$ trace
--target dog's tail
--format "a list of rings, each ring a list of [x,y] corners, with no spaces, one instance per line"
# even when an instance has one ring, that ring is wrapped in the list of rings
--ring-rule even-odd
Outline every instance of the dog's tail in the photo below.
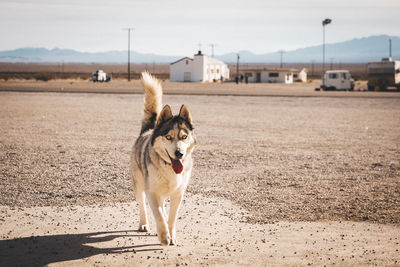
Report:
[[[154,128],[156,123],[157,117],[161,110],[162,106],[162,87],[160,81],[151,75],[147,72],[142,72],[142,76],[141,80],[144,88],[144,115],[142,121],[141,134],[149,130]]]

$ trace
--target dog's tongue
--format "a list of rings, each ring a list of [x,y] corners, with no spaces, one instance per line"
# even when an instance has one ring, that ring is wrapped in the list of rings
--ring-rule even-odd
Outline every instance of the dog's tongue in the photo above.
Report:
[[[183,166],[180,160],[171,159],[172,165],[172,167],[176,174],[180,174],[182,172],[183,168]]]

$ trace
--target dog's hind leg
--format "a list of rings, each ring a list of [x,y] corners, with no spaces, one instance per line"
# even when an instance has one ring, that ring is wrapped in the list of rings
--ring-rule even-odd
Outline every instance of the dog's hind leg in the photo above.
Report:
[[[167,226],[165,214],[163,205],[164,203],[164,199],[154,194],[149,194],[148,197],[149,203],[156,221],[157,229],[157,234],[162,246],[168,246],[170,242],[170,237],[169,232]]]
[[[183,194],[182,192],[178,192],[171,196],[170,201],[170,209],[169,216],[168,220],[169,232],[171,236],[170,245],[175,245],[177,244],[176,235],[176,231],[175,226],[179,208],[183,198]]]

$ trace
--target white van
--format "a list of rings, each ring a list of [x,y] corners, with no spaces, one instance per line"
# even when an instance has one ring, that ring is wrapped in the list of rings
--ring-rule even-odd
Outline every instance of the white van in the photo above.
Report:
[[[97,70],[97,71],[92,73],[92,81],[95,82],[109,82],[111,80],[111,76],[107,76],[105,72],[102,70]]]
[[[321,86],[322,90],[354,90],[354,80],[351,76],[349,71],[347,70],[329,70],[331,71],[326,71],[321,81]]]

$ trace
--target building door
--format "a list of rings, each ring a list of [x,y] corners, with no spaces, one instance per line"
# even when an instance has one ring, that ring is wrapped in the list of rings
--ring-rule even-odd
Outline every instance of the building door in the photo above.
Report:
[[[184,72],[184,82],[190,82],[191,80],[191,72]]]
[[[261,74],[262,73],[258,72],[256,74],[256,82],[259,83],[261,82]]]

